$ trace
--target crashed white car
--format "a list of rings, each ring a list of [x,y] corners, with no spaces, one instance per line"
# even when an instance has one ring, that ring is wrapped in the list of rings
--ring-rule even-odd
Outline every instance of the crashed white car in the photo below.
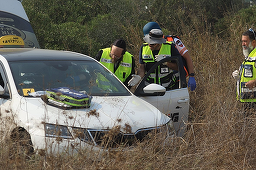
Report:
[[[133,144],[137,141],[142,141],[145,136],[149,133],[156,130],[167,130],[167,136],[173,132],[171,119],[156,108],[150,104],[132,94],[114,75],[98,62],[92,58],[82,54],[64,51],[47,50],[30,48],[0,48],[0,103],[1,119],[0,128],[2,137],[10,138],[12,142],[16,142],[29,152],[36,150],[42,149],[48,152],[65,151],[75,150],[85,146],[102,147],[110,147],[129,146]]]
[[[10,138],[12,141],[23,145],[27,152],[32,153],[34,149],[41,149],[49,151],[72,150],[85,146],[91,146],[99,148],[103,146],[112,147],[117,147],[121,145],[133,145],[134,139],[142,140],[147,134],[153,130],[165,128],[172,133],[170,129],[173,125],[177,136],[183,136],[186,130],[186,124],[188,120],[189,106],[189,95],[187,87],[185,74],[182,62],[179,56],[175,56],[162,60],[154,65],[136,88],[133,95],[113,74],[109,72],[96,61],[89,57],[78,53],[33,49],[31,48],[40,48],[37,40],[26,13],[23,8],[20,0],[0,0],[0,61],[1,65],[0,94],[0,101],[1,119],[0,129],[2,139]],[[156,84],[147,85],[145,81],[148,75],[161,64],[169,60],[174,61],[178,64],[178,70],[172,72],[176,79],[176,84],[173,89],[166,91],[164,87]],[[110,80],[108,84],[106,80]],[[73,95],[66,95],[68,93]]]

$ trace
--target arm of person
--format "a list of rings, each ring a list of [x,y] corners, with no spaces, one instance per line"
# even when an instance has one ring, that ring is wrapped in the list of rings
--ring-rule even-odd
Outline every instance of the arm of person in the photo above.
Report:
[[[189,74],[192,73],[194,73],[194,68],[193,64],[192,59],[188,51],[185,46],[180,39],[175,37],[174,40],[176,47],[180,54],[181,55],[182,55],[185,60],[186,61]]]
[[[182,55],[184,62],[186,62],[187,69],[189,74],[188,87],[190,87],[191,91],[194,91],[196,87],[196,82],[194,76],[194,68],[192,60],[190,54],[189,55],[188,51],[184,45],[181,41],[180,39],[176,39],[175,44],[177,45],[175,46],[180,54],[181,55]]]
[[[141,78],[143,78],[146,72],[145,68],[145,64],[142,59],[142,50],[143,46],[141,46],[139,53],[139,67],[137,71],[137,74],[140,75]]]
[[[134,86],[144,77],[145,73],[145,65],[142,59],[142,55],[141,50],[142,52],[142,45],[141,48],[139,55],[139,67],[137,71],[137,75],[133,74],[131,76],[133,77],[129,80],[128,85],[129,86]]]
[[[254,88],[256,85],[256,78],[255,80],[251,80],[246,83],[245,86],[249,88],[250,89]]]
[[[164,64],[170,68],[170,69],[178,71],[178,66],[176,62],[165,62]]]
[[[188,69],[189,74],[194,73],[194,68],[192,60],[190,55],[188,51],[183,55],[183,57],[186,61]]]
[[[141,78],[143,78],[145,74],[145,64],[139,64],[139,67],[137,73]]]
[[[128,86],[128,83],[130,79],[131,79],[133,74],[135,74],[135,61],[133,57],[132,58],[132,69],[131,73],[127,78],[123,84],[130,89],[131,87],[132,86]]]
[[[183,56],[183,57],[185,60],[187,64],[187,67],[189,75],[188,86],[191,90],[192,91],[194,91],[196,87],[196,82],[194,76],[194,69],[193,65],[192,60],[188,52],[186,52]]]
[[[95,57],[96,60],[99,61],[100,61],[103,51],[104,50],[100,50]]]
[[[130,75],[133,77],[128,81],[128,86],[134,86],[139,83],[140,80],[144,77],[145,73],[144,63],[143,65],[141,64],[140,64],[137,75],[135,74]]]

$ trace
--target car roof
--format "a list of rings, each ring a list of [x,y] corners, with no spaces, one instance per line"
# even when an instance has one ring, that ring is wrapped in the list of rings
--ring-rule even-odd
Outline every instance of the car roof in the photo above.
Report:
[[[53,50],[46,49],[28,48],[0,48],[0,55],[4,57],[7,61],[26,61],[33,60],[31,61],[39,60],[37,61],[44,60],[60,61],[69,60],[89,60],[93,61],[94,59],[86,55],[79,53],[69,51]]]

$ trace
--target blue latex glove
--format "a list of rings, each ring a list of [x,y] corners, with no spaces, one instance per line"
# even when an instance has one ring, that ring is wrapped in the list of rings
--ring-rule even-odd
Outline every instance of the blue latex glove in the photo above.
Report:
[[[194,91],[196,87],[196,82],[194,77],[189,77],[188,83],[188,87],[192,88],[191,89],[191,91]]]

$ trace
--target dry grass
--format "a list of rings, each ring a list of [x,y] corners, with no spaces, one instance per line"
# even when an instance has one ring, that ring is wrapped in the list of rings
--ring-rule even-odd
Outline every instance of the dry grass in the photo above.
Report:
[[[236,101],[235,95],[235,80],[231,77],[232,71],[238,68],[243,59],[239,42],[233,42],[239,40],[241,30],[235,30],[239,33],[230,38],[230,40],[222,40],[221,38],[211,36],[206,32],[202,34],[197,32],[193,34],[183,35],[183,41],[191,53],[194,62],[196,73],[197,88],[195,92],[190,92],[190,116],[187,132],[183,138],[177,138],[166,140],[159,136],[155,137],[153,136],[150,140],[140,143],[131,150],[120,149],[114,152],[109,152],[99,158],[97,153],[94,154],[90,151],[84,151],[77,155],[68,155],[64,154],[58,155],[47,155],[43,156],[35,155],[30,159],[20,157],[9,159],[8,150],[6,144],[1,143],[0,154],[0,165],[1,169],[59,169],[63,170],[70,169],[146,169],[150,170],[161,169],[205,169],[209,170],[226,169],[256,169],[256,135],[255,112],[253,109],[250,116],[244,119],[243,110],[240,103]],[[89,157],[87,153],[92,153]]]

